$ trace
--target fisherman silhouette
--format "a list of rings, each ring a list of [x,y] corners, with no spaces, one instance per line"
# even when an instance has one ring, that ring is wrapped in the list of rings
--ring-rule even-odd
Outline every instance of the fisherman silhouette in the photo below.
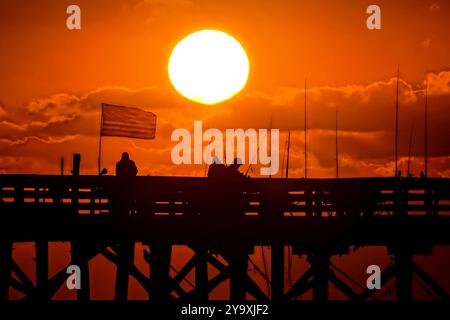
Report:
[[[213,178],[215,179],[220,178],[224,178],[225,174],[226,166],[220,162],[219,158],[216,156],[215,155],[210,166],[209,167],[207,176],[209,177],[207,178]]]
[[[227,178],[232,178],[230,179],[237,178],[243,178],[247,176],[245,175],[239,171],[239,169],[242,165],[242,162],[240,158],[235,158],[233,161],[233,163],[229,165],[226,169],[226,174]]]
[[[208,171],[208,182],[206,191],[207,197],[202,201],[205,205],[202,213],[206,219],[210,218],[210,223],[222,230],[231,234],[239,227],[245,216],[243,196],[245,185],[244,181],[246,176],[239,171],[242,162],[239,158],[235,158],[232,164],[226,166],[220,162],[218,158],[214,157]],[[232,286],[239,285],[239,279],[245,278],[247,267],[247,253],[248,247],[245,243],[232,241],[216,243],[210,248],[211,252],[220,253],[227,261],[232,272]]]
[[[237,218],[244,216],[244,205],[243,194],[244,188],[243,190],[244,183],[247,177],[244,173],[240,172],[239,169],[242,165],[242,162],[240,158],[235,158],[232,164],[227,167],[228,174],[227,175],[230,180],[230,185],[233,187],[230,187],[230,204],[232,207],[232,211]]]
[[[119,177],[124,178],[128,178],[136,176],[138,172],[138,170],[136,166],[134,161],[130,160],[129,154],[126,152],[122,152],[122,156],[120,161],[116,163],[116,176]]]
[[[135,162],[131,160],[127,152],[123,152],[121,158],[116,164],[116,173],[117,181],[115,185],[115,195],[113,201],[112,217],[114,222],[114,226],[120,238],[129,233],[131,228],[130,215],[137,213],[137,194],[134,180],[138,172]],[[120,287],[127,288],[131,266],[133,265],[134,253],[134,243],[127,239],[122,239],[117,244],[117,254],[118,258],[116,276],[116,300],[119,294],[126,300],[126,293],[124,298]]]
[[[228,167],[221,163],[218,157],[214,157],[208,171],[208,177],[209,181],[207,190],[208,196],[204,201],[206,206],[204,212],[214,212],[215,218],[223,218],[227,219],[231,216],[237,216],[240,212],[240,205],[242,193],[241,190],[241,180],[245,176],[238,171],[243,161],[237,158]]]

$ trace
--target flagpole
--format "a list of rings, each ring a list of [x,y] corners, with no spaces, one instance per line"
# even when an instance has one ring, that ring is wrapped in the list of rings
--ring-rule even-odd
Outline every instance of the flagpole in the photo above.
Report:
[[[407,169],[407,177],[410,177],[410,168],[411,158],[412,144],[414,128],[414,123],[413,121],[411,128],[409,140],[408,156]]]
[[[425,117],[424,122],[425,120],[424,129],[424,145],[424,159],[425,170],[424,175],[426,179],[428,176],[428,82],[426,83],[425,100]]]
[[[396,104],[395,123],[395,175],[393,176],[398,177],[398,135],[399,115],[399,66],[398,64],[397,74],[396,93]]]
[[[305,77],[304,90],[304,166],[305,178],[307,178],[307,114],[306,97],[307,81]]]
[[[286,170],[286,178],[290,177],[289,176],[289,166],[290,150],[291,133],[291,130],[289,130],[288,133],[287,151]]]
[[[205,164],[204,173],[204,177],[208,176],[207,175],[208,163],[210,158],[209,156],[210,148],[210,144],[209,144],[207,149],[207,153],[208,155],[207,160]],[[224,154],[223,159],[225,156]]]
[[[286,136],[286,140],[284,145],[283,154],[282,162],[281,173],[280,177],[283,178],[284,168],[285,164],[285,160],[287,145],[287,138]]]
[[[335,118],[335,152],[336,170],[336,177],[338,180],[339,176],[339,159],[338,140],[338,106],[336,106],[336,108],[335,113],[336,111]]]
[[[272,113],[270,117],[269,134],[269,146],[270,150],[269,148],[270,159],[271,159],[273,159],[271,158],[272,156],[272,152],[271,148],[272,144],[271,145],[272,138],[271,134],[272,126]],[[269,178],[272,178],[271,167],[271,160],[270,161],[269,176]]]
[[[101,107],[101,113],[100,124],[99,137],[99,141],[98,158],[98,174],[101,175],[101,157],[102,139],[102,134],[103,116],[103,106],[104,104],[102,102]]]

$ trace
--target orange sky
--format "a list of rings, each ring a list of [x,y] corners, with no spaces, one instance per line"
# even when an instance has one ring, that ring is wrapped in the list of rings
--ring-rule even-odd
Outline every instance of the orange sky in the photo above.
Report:
[[[413,124],[412,168],[416,176],[423,166],[423,84],[427,78],[430,85],[430,175],[447,177],[450,172],[450,149],[446,140],[450,118],[448,108],[450,100],[450,3],[446,1],[377,1],[382,13],[382,30],[372,31],[365,28],[367,1],[209,1],[167,0],[105,1],[75,1],[81,7],[82,27],[81,31],[68,31],[65,25],[66,7],[73,2],[57,1],[18,1],[0,3],[0,173],[58,173],[61,155],[69,166],[72,152],[82,153],[82,173],[96,173],[100,102],[107,102],[141,107],[158,114],[157,139],[152,141],[111,138],[104,138],[103,164],[111,173],[121,151],[128,150],[140,169],[141,174],[203,175],[203,166],[174,166],[170,159],[170,134],[176,127],[192,128],[193,120],[204,120],[205,126],[223,128],[268,127],[272,116],[274,127],[293,130],[291,176],[303,176],[303,82],[308,77],[309,135],[308,139],[310,174],[317,177],[334,176],[334,107],[340,108],[340,159],[342,176],[393,175],[393,145],[395,78],[396,67],[400,63],[400,152],[401,168],[405,170],[410,130]],[[205,28],[224,30],[239,40],[250,58],[250,81],[241,93],[229,101],[213,106],[198,105],[183,98],[171,86],[167,73],[167,64],[171,51],[177,42],[190,33]],[[280,144],[282,149],[286,135],[282,134]]]
[[[309,176],[314,177],[334,177],[334,108],[339,107],[341,124],[339,133],[341,176],[385,176],[393,174],[394,145],[393,141],[396,68],[400,63],[400,168],[405,171],[410,131],[413,124],[412,170],[416,176],[423,167],[423,86],[426,79],[429,84],[429,134],[430,176],[450,176],[450,148],[447,137],[450,120],[450,2],[446,0],[347,1],[335,0],[320,1],[214,0],[101,0],[53,1],[16,0],[0,2],[0,173],[59,173],[60,156],[66,159],[66,174],[69,174],[72,152],[82,153],[82,174],[96,174],[100,108],[102,102],[140,107],[158,114],[157,138],[153,141],[105,137],[103,143],[103,164],[112,174],[122,151],[129,151],[143,175],[204,175],[204,166],[176,166],[171,163],[170,150],[175,143],[170,142],[171,131],[181,127],[191,129],[194,120],[204,120],[205,127],[230,128],[268,128],[271,116],[273,127],[283,129],[279,145],[283,148],[287,129],[292,129],[290,173],[294,177],[303,177],[303,82],[308,78],[308,122]],[[213,106],[198,105],[183,98],[174,89],[168,80],[167,65],[172,48],[185,36],[200,29],[217,29],[227,32],[241,42],[250,59],[250,78],[244,90],[230,101]],[[82,28],[79,32],[66,30],[66,9],[71,3],[81,6]],[[382,30],[371,31],[366,28],[366,7],[374,2],[381,7]],[[99,285],[110,285],[111,272],[99,272],[100,263],[92,266],[104,278]],[[442,259],[442,270],[448,270],[448,261]],[[97,284],[96,290],[100,293],[108,291]]]

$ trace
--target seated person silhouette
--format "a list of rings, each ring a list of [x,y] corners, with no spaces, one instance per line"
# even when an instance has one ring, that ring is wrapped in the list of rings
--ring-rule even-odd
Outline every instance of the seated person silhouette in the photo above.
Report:
[[[242,181],[245,177],[239,170],[239,169],[243,162],[238,158],[234,159],[233,163],[228,166],[223,165],[218,158],[214,157],[213,161],[209,168],[208,173],[209,183],[207,191],[208,196],[205,202],[208,207],[205,211],[210,213],[214,213],[216,219],[219,218],[228,219],[231,217],[237,217],[241,215],[242,189]]]
[[[207,178],[218,179],[223,179],[225,176],[226,166],[220,162],[219,158],[216,156],[215,156],[212,161],[212,162],[209,167],[207,176],[209,177]]]
[[[242,161],[240,158],[236,158],[232,161],[234,162],[227,167],[226,168],[226,174],[227,178],[232,179],[238,179],[246,177],[246,175],[240,172],[239,169],[242,165]]]
[[[134,161],[130,160],[128,152],[124,152],[123,151],[122,156],[120,161],[116,163],[116,176],[119,177],[124,178],[128,178],[136,176],[138,172],[138,170],[136,166]]]

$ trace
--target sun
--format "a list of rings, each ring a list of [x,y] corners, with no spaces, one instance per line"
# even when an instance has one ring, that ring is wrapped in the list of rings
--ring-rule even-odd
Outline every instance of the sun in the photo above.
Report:
[[[218,103],[231,98],[243,89],[247,81],[249,72],[249,63],[247,55],[244,49],[238,41],[231,36],[221,31],[213,30],[201,30],[187,36],[178,43],[173,50],[170,57],[168,67],[168,71],[171,82],[177,91],[186,98],[199,103],[210,105]]]

